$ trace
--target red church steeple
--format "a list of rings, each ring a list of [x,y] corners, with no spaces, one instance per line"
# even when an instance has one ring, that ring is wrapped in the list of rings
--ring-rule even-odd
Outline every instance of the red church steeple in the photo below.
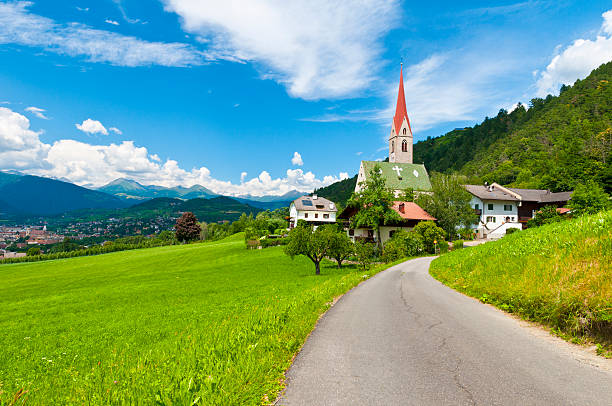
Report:
[[[400,80],[398,93],[398,97],[396,106],[396,110],[393,121],[395,132],[398,136],[402,125],[404,117],[406,119],[410,133],[412,133],[409,119],[407,113],[405,98],[404,86],[403,75],[403,63],[400,69]]]

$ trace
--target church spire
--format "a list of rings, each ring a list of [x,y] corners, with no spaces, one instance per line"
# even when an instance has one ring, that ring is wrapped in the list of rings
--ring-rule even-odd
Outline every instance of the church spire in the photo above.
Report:
[[[410,133],[412,132],[409,119],[407,114],[407,110],[406,106],[404,89],[403,72],[403,64],[401,64],[400,73],[400,80],[398,93],[398,97],[396,107],[396,111],[394,117],[394,125],[395,133],[398,134],[402,125],[404,117],[406,119]]]

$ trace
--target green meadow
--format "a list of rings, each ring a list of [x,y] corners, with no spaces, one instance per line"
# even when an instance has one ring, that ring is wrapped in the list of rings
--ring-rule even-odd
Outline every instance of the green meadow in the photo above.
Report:
[[[454,251],[433,261],[430,270],[431,274],[440,281],[462,292],[530,320],[536,321],[551,327],[553,331],[567,339],[578,342],[591,341],[597,342],[600,354],[612,356],[612,211],[608,211],[510,234],[495,242]]]
[[[321,276],[314,276],[314,265],[303,256],[290,260],[279,247],[246,251],[242,234],[218,242],[153,248],[62,260],[0,266],[0,404],[23,404],[217,404],[221,405],[270,403],[282,387],[284,373],[319,317],[334,298],[382,268],[372,270],[365,274],[352,267],[339,270],[331,263],[324,264]]]

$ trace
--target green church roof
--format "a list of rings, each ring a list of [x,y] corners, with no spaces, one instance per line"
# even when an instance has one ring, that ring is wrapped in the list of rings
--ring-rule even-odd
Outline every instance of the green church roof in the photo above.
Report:
[[[362,161],[362,165],[365,172],[366,179],[369,175],[369,172],[377,165],[381,168],[383,177],[385,178],[387,187],[393,190],[403,190],[411,188],[417,191],[431,191],[431,185],[427,171],[423,164],[396,163],[373,161]],[[399,171],[393,169],[394,167],[401,168]],[[399,172],[401,176],[397,176]]]

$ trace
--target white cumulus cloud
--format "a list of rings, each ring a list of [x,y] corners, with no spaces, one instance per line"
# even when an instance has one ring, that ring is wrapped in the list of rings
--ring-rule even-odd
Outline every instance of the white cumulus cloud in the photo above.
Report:
[[[235,0],[216,2],[193,0],[164,0],[166,10],[179,14],[184,30],[197,35],[210,45],[209,51],[225,57],[241,61],[251,61],[260,65],[263,76],[274,80],[286,86],[290,95],[307,99],[315,99],[327,97],[341,97],[354,94],[370,84],[379,67],[382,48],[382,38],[400,22],[401,14],[399,0],[358,0],[354,1],[332,0],[263,0],[259,1]]]
[[[108,135],[108,130],[104,127],[100,121],[94,120],[89,118],[85,120],[80,124],[75,124],[76,128],[88,134],[97,134],[99,133],[104,135]]]
[[[10,43],[39,48],[51,52],[77,57],[84,57],[91,62],[101,62],[121,66],[145,66],[150,65],[173,66],[181,67],[195,65],[200,65],[205,62],[206,58],[203,53],[197,50],[188,44],[176,43],[152,42],[103,30],[94,29],[78,23],[60,24],[48,18],[30,13],[28,9],[32,3],[24,1],[0,3],[0,44]]]
[[[117,26],[120,24],[116,21],[108,19],[106,19],[105,22],[106,23]]]
[[[292,165],[301,166],[303,165],[303,161],[301,155],[296,151],[293,156],[291,160]]]
[[[556,54],[544,71],[539,74],[536,85],[537,87],[537,96],[544,97],[549,94],[557,94],[562,84],[568,85],[572,84],[578,79],[582,79],[588,75],[592,70],[603,64],[612,60],[612,9],[602,14],[604,21],[601,28],[600,33],[595,39],[577,39],[570,45]]]
[[[39,138],[40,132],[30,129],[30,122],[26,117],[7,108],[0,107],[0,169],[17,169],[29,174],[67,179],[77,184],[101,186],[117,178],[131,178],[143,184],[155,184],[165,186],[189,186],[200,184],[217,193],[234,196],[249,195],[257,196],[268,195],[281,195],[293,190],[307,193],[347,177],[346,173],[325,176],[321,179],[311,172],[305,172],[301,169],[288,169],[283,177],[274,178],[265,170],[252,179],[247,179],[247,173],[242,171],[240,184],[214,178],[209,169],[203,166],[189,170],[182,168],[176,160],[168,159],[164,162],[155,154],[150,154],[146,147],[138,146],[132,141],[97,145],[66,139],[62,139],[50,144],[43,143]],[[89,126],[96,120],[91,120],[89,125],[86,119],[81,126]]]
[[[31,106],[26,108],[25,111],[27,111],[33,114],[37,117],[43,119],[48,120],[48,117],[45,116],[44,113],[46,110],[41,108]]]
[[[110,127],[108,130],[118,135],[122,135],[124,133],[121,130],[115,127]]]

